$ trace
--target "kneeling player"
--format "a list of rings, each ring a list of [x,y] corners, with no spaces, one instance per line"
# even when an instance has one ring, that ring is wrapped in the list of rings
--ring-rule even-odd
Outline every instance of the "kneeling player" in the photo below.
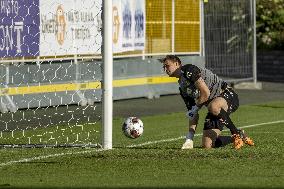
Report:
[[[249,138],[244,136],[242,132],[236,128],[229,116],[233,112],[239,107],[238,95],[223,81],[216,75],[206,68],[202,68],[189,64],[183,66],[179,58],[174,55],[167,55],[166,57],[160,60],[164,69],[169,76],[178,78],[180,93],[185,103],[188,110],[187,115],[189,119],[189,131],[186,136],[186,140],[181,149],[188,149],[193,148],[193,139],[198,121],[199,118],[198,113],[199,109],[203,106],[207,106],[208,112],[204,126],[203,139],[203,146],[207,148],[215,147],[215,143],[221,132],[223,125],[230,129],[232,136],[234,146],[237,150],[242,147],[244,143],[251,145],[254,145],[253,141]],[[216,124],[216,120],[218,120],[218,124]]]
[[[208,105],[208,112],[204,122],[203,137],[202,143],[204,148],[218,147],[223,146],[233,141],[235,149],[238,149],[242,147],[244,143],[250,145],[250,146],[254,145],[253,141],[248,137],[244,133],[244,131],[237,129],[234,125],[229,116],[233,112],[237,110],[239,106],[239,101],[237,95],[232,88],[228,87],[226,83],[224,83],[221,94],[212,100]],[[222,137],[220,136],[222,129],[223,131],[224,126],[228,127],[232,134],[232,139],[227,137]]]

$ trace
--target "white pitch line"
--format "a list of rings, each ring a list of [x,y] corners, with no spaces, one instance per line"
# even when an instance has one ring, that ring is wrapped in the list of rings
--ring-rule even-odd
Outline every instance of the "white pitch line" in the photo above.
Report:
[[[52,154],[44,156],[39,156],[30,158],[26,158],[18,160],[10,161],[4,163],[0,163],[0,169],[6,166],[7,166],[19,163],[30,162],[37,160],[40,160],[49,158],[65,156],[69,155],[73,155],[89,153],[94,152],[104,151],[104,149],[93,149],[89,150],[88,150],[76,152],[71,152],[55,154]],[[174,141],[182,139],[184,139],[184,136],[180,136],[180,137],[168,139],[161,140],[155,141],[151,141],[135,145],[126,146],[130,148],[142,146],[159,143],[166,142]],[[284,120],[281,120],[277,121],[263,123],[255,124],[239,127],[240,128],[247,128],[265,125],[280,123],[283,123],[284,121]],[[195,136],[201,136],[202,134],[198,133],[200,134],[196,134]]]
[[[273,132],[267,131],[262,131],[264,132],[260,131],[253,131],[253,133],[262,134],[284,134],[284,132],[275,132],[271,131]]]
[[[39,156],[30,158],[26,158],[18,160],[6,162],[7,163],[2,163],[0,164],[0,168],[2,168],[2,167],[18,163],[22,163],[29,162],[37,160],[47,159],[48,158],[64,156],[69,155],[83,154],[92,152],[97,151],[97,152],[101,151],[105,151],[102,149],[92,149],[94,150],[90,149],[92,150],[88,150],[76,152],[71,152],[55,154],[45,155],[47,156]]]
[[[151,141],[135,145],[130,145],[126,147],[130,148],[139,147],[147,145],[155,144],[165,142],[169,142],[178,140],[186,138],[183,136],[181,136],[177,138],[166,139],[154,141]],[[263,123],[254,124],[240,127],[237,127],[241,129],[245,128],[249,128],[259,126],[273,124],[280,123],[284,122],[284,120],[278,120],[280,121],[276,121]],[[194,136],[200,136],[202,135],[200,132],[199,134],[195,134]],[[226,129],[222,131],[226,131],[229,129]]]

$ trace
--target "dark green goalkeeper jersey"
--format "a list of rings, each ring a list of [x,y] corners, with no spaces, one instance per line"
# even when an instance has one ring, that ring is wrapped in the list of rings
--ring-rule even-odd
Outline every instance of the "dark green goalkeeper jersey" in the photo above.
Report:
[[[180,87],[179,86],[181,96],[182,96],[188,110],[190,110],[193,105],[195,105],[195,101],[199,96],[200,92],[199,91],[195,86],[194,84],[200,77],[204,80],[210,91],[210,95],[208,101],[209,101],[216,97],[220,95],[224,81],[219,78],[216,74],[214,74],[209,70],[208,69],[195,66],[195,65],[188,64],[181,67],[181,76],[178,82]]]

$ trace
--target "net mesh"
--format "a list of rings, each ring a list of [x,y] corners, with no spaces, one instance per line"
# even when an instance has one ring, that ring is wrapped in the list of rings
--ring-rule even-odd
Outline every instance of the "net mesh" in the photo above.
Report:
[[[100,102],[101,90],[101,61],[94,58],[100,55],[101,45],[101,1],[94,0],[72,1],[42,1],[36,0],[30,1],[7,0],[1,1],[0,42],[0,138],[0,147],[59,147],[98,146],[100,141],[100,131],[101,108]]]

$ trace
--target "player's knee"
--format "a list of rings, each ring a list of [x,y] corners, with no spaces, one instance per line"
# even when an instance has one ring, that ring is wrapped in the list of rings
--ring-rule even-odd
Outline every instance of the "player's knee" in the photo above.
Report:
[[[212,103],[209,107],[208,105],[208,111],[215,116],[216,116],[220,113],[221,107],[217,106],[219,105],[213,103],[213,105]]]
[[[208,148],[213,148],[215,145],[216,138],[219,136],[220,132],[218,129],[210,129],[208,130],[204,130],[203,133],[202,144],[203,148],[210,149]]]
[[[211,136],[207,136],[207,131],[204,131],[203,136],[204,134],[202,142],[202,147],[208,149],[212,148],[212,140]]]

